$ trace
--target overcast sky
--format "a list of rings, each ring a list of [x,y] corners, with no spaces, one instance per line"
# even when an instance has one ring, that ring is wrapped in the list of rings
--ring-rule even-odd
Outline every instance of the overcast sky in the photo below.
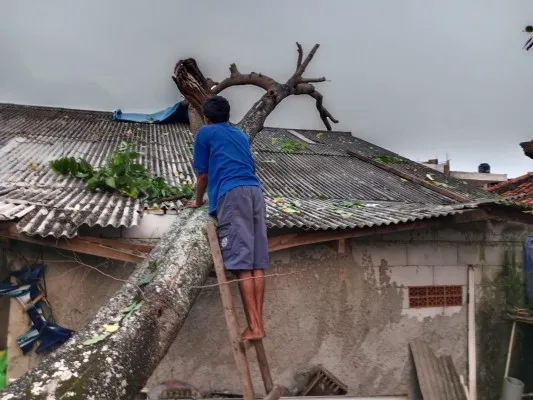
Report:
[[[300,41],[308,50],[316,41],[322,45],[306,76],[325,76],[332,81],[320,85],[327,107],[340,121],[335,129],[352,131],[354,135],[392,150],[418,161],[449,155],[453,169],[475,171],[479,163],[488,162],[495,173],[507,173],[511,177],[533,170],[533,161],[524,156],[518,142],[532,139],[533,54],[520,49],[528,36],[521,30],[533,21],[533,0],[455,0],[439,1],[417,0],[280,0],[258,1],[236,0],[156,0],[94,0],[82,2],[67,0],[2,0],[0,19],[0,102],[22,103],[92,109],[154,112],[180,100],[179,93],[170,78],[174,64],[179,58],[196,57],[205,75],[218,79],[225,77],[230,63],[236,62],[241,71],[263,72],[281,80],[287,79],[294,69],[296,55],[294,41]],[[303,128],[323,128],[311,98],[291,98],[282,104],[268,120],[266,125]],[[254,88],[233,88],[224,93],[232,100],[233,120],[237,120],[262,92]]]

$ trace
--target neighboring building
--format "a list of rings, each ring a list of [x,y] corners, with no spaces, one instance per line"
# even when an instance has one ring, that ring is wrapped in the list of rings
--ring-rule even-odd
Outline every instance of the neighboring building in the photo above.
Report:
[[[439,163],[438,159],[431,159],[421,164],[432,169],[439,171],[444,174],[463,181],[471,185],[482,188],[487,188],[505,181],[507,180],[507,174],[497,174],[491,173],[489,164],[483,163],[478,166],[478,172],[454,171],[450,169],[450,164],[449,160]]]
[[[533,205],[533,171],[526,174],[512,179],[486,189],[489,191],[502,197],[515,198],[515,201],[524,204]]]
[[[506,271],[521,259],[523,238],[530,232],[531,217],[512,207],[497,203],[495,195],[340,131],[334,132],[265,128],[252,145],[266,197],[272,271],[283,276],[268,278],[265,308],[267,354],[275,382],[295,390],[306,383],[308,369],[321,363],[348,386],[348,394],[361,396],[406,394],[413,389],[413,370],[409,355],[409,342],[424,338],[438,354],[450,354],[459,373],[467,379],[467,298],[476,302],[478,399],[497,398],[502,381],[508,340],[508,324],[500,319]],[[133,269],[132,263],[144,258],[152,243],[164,234],[180,209],[180,203],[150,205],[116,195],[85,192],[81,181],[54,175],[47,166],[50,160],[63,156],[83,157],[99,166],[122,140],[136,141],[144,147],[143,163],[173,184],[194,180],[191,164],[191,134],[185,124],[147,125],[112,122],[110,113],[8,105],[0,105],[0,236],[6,239],[0,250],[11,270],[35,261],[47,263],[46,290],[57,323],[69,329],[81,329],[122,283],[81,265],[68,251],[100,256],[82,259],[86,265],[98,265],[108,274],[124,280]],[[172,378],[188,382],[203,390],[240,390],[217,287],[203,289],[173,345],[153,375],[147,386]],[[18,303],[4,301],[3,307],[10,307],[9,327],[12,337],[27,330]],[[19,355],[11,340],[10,365],[12,376],[18,376],[36,360]],[[474,274],[475,293],[468,293],[468,274]],[[254,382],[260,382],[259,371],[252,366]],[[101,257],[116,260],[103,265]]]

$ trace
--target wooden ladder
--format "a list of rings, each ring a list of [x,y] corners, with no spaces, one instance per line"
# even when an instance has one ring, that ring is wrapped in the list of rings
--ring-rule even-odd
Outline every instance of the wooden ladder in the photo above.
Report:
[[[209,221],[206,226],[211,251],[217,277],[230,340],[240,378],[244,400],[255,400],[254,390],[251,378],[249,364],[246,352],[245,344],[240,338],[240,330],[233,299],[225,272],[223,262],[222,256],[215,224]],[[262,340],[250,341],[254,345],[260,370],[267,395],[263,400],[276,400],[280,398],[281,394],[281,388],[273,383]]]

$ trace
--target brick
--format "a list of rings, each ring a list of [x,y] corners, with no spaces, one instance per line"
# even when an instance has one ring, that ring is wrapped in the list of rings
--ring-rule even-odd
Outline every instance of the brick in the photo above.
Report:
[[[387,243],[378,243],[372,244],[360,242],[356,242],[352,244],[352,252],[354,261],[356,265],[365,266],[378,266],[382,265],[393,266],[405,266],[407,262],[407,252],[405,244]]]
[[[390,284],[395,284],[401,287],[418,286],[424,286],[433,285],[433,269],[429,266],[405,266],[403,267],[393,267],[389,269]],[[379,276],[379,271],[376,271],[377,276]]]
[[[407,250],[407,265],[420,265],[429,266],[436,265],[445,266],[449,265],[454,266],[458,266],[457,249],[456,245],[442,244],[437,243],[433,244],[426,243],[422,244],[409,244]]]
[[[501,245],[478,243],[471,243],[473,244],[458,245],[458,265],[466,265],[470,264],[475,265],[501,265],[503,264],[506,248]]]
[[[461,266],[433,266],[433,279],[434,285],[466,285],[468,282],[467,267]]]

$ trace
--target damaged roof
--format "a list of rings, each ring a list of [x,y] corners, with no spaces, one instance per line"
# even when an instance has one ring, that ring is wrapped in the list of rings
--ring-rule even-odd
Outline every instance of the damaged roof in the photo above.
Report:
[[[527,205],[533,205],[533,171],[523,175],[489,187],[487,190],[502,197],[514,199],[511,201]]]
[[[423,166],[389,151],[352,136],[347,132],[329,132],[275,128],[265,128],[257,137],[253,145],[258,174],[265,190],[269,228],[291,228],[323,230],[378,226],[455,214],[495,196],[482,190]],[[112,121],[111,113],[4,104],[0,104],[0,220],[17,222],[17,229],[29,235],[74,237],[80,225],[96,226],[131,227],[137,225],[147,206],[140,201],[114,194],[85,192],[82,180],[55,175],[48,166],[49,161],[66,156],[83,157],[95,166],[102,165],[113,150],[123,141],[135,141],[143,147],[142,161],[154,175],[162,176],[173,185],[195,181],[192,165],[192,136],[186,124],[138,124]],[[154,205],[163,210],[180,208],[180,202]]]

